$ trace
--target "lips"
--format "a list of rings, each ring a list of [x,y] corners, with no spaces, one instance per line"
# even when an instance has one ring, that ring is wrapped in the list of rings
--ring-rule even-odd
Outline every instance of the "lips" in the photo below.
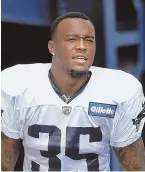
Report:
[[[82,55],[75,55],[77,56],[73,56],[72,59],[84,60],[88,60],[88,58],[86,56]]]
[[[86,64],[86,63],[88,59],[86,56],[82,55],[75,55],[77,56],[73,56],[72,58],[74,62],[80,65],[81,64],[82,65]]]

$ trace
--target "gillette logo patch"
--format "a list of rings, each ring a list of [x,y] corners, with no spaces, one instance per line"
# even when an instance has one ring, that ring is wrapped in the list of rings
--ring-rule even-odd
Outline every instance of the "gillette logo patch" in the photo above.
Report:
[[[93,116],[97,116],[104,117],[114,118],[116,109],[117,107],[117,105],[106,104],[93,102],[90,102],[89,105],[88,114]]]

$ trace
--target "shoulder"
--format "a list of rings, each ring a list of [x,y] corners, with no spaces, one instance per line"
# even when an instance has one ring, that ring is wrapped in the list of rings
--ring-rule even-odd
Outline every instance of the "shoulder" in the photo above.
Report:
[[[123,71],[119,70],[103,68],[96,67],[92,67],[91,69],[94,82],[95,83],[97,88],[97,83],[99,82],[102,88],[103,90],[103,88],[111,92],[113,97],[113,95],[116,97],[123,100],[130,98],[134,95],[140,90],[142,89],[142,85],[141,84],[138,80],[137,78],[136,78],[132,75]],[[98,82],[96,82],[97,80]]]
[[[34,84],[37,82],[39,82],[39,77],[40,79],[46,70],[48,71],[50,67],[50,64],[42,64],[38,63],[36,64],[19,64],[8,68],[2,71],[1,76],[1,85],[2,91],[9,95],[14,96],[18,95],[19,93],[24,91],[25,89]]]

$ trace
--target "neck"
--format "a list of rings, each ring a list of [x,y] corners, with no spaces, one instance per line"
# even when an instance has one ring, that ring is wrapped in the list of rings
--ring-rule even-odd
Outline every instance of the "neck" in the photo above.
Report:
[[[80,77],[81,78],[76,78],[72,77],[68,74],[62,69],[61,70],[58,66],[57,68],[52,65],[51,68],[51,78],[56,85],[61,91],[63,93],[67,96],[71,96],[75,94],[80,87],[87,81],[88,76]]]

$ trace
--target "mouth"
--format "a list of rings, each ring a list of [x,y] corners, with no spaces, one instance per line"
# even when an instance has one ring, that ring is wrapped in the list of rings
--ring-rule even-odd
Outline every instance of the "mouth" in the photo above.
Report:
[[[72,57],[72,59],[78,62],[83,63],[87,61],[89,59],[86,57],[81,55],[77,55],[77,56]]]

